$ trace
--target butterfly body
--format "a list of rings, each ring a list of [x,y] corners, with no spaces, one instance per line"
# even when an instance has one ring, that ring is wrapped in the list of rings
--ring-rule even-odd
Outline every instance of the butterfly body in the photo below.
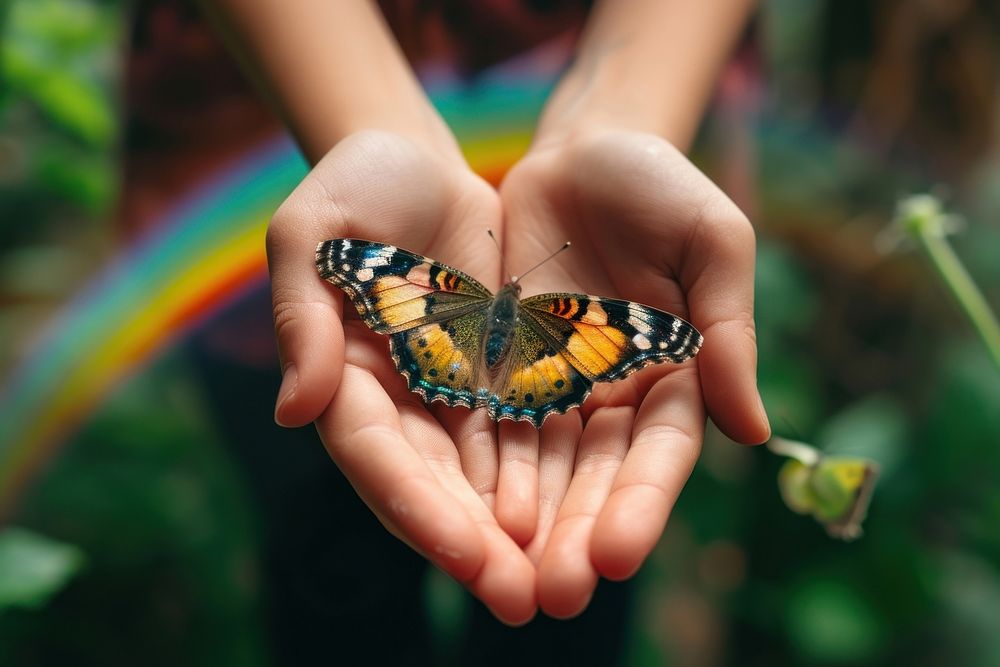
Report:
[[[494,370],[506,356],[512,344],[518,321],[518,307],[520,288],[519,284],[511,282],[504,286],[496,295],[487,312],[487,321],[484,339],[484,359],[487,369]]]
[[[409,388],[422,395],[427,402],[441,401],[451,406],[485,407],[493,419],[522,420],[539,427],[547,416],[578,407],[589,394],[593,383],[617,380],[646,365],[667,361],[679,363],[697,354],[703,338],[692,325],[673,315],[629,301],[567,293],[546,294],[520,299],[521,286],[515,279],[494,294],[468,275],[430,259],[393,246],[356,239],[335,239],[319,243],[315,257],[320,276],[347,292],[363,320],[374,331],[390,336],[390,349],[398,370],[406,377]]]

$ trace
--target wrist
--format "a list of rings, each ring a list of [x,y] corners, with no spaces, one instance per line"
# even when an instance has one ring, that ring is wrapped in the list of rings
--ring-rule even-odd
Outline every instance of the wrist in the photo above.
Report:
[[[661,74],[654,85],[642,72],[631,71],[627,55],[607,52],[580,60],[567,72],[548,101],[540,119],[533,148],[541,148],[612,130],[627,130],[660,136],[683,150],[687,149],[696,132],[708,91],[697,97],[683,91],[692,87],[680,77],[672,77]]]
[[[303,133],[293,123],[293,130],[306,151],[312,155],[322,155],[346,137],[365,131],[376,131],[389,133],[409,140],[446,162],[455,166],[468,167],[457,141],[444,121],[418,88],[393,95],[382,83],[380,91],[369,98],[369,103],[362,102],[353,104],[349,108],[340,106],[337,116],[327,118],[326,123],[315,123]],[[386,98],[393,101],[389,104],[385,103]]]
[[[610,129],[627,130],[658,135],[683,150],[691,144],[705,107],[714,89],[716,79],[753,6],[751,0],[714,0],[710,3],[692,3],[677,0],[606,0],[598,3],[578,47],[576,59],[552,95],[542,115],[533,147],[543,147]]]
[[[274,0],[200,0],[207,13],[213,19],[250,76],[264,90],[290,128],[310,162],[316,162],[344,137],[365,130],[380,130],[407,138],[450,160],[463,160],[456,141],[425,95],[374,2],[329,2],[325,0],[297,0],[291,4]]]

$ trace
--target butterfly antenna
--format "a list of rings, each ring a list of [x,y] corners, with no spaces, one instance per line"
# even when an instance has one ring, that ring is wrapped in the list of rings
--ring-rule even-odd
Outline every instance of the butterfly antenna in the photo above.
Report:
[[[572,246],[571,245],[571,241],[567,241],[566,243],[547,257],[539,262],[519,276],[511,276],[511,282],[515,283],[530,273]]]
[[[506,281],[513,282],[513,278],[506,269],[504,261],[502,249],[492,230],[488,228],[487,233],[493,241],[498,251],[500,258],[502,275],[504,276]]]

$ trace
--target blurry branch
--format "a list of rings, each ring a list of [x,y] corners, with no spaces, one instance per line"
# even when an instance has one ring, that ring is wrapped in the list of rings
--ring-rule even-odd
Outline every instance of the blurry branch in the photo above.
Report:
[[[779,471],[778,483],[783,501],[794,512],[811,516],[822,524],[831,537],[852,541],[862,535],[861,525],[866,515],[879,472],[879,465],[868,458],[826,457],[816,448],[801,442],[774,437],[766,445],[771,452],[790,458]]]
[[[958,218],[944,212],[940,200],[932,195],[909,196],[899,202],[890,232],[897,237],[904,236],[915,240],[926,252],[940,277],[951,292],[961,308],[969,318],[996,364],[1000,369],[1000,325],[987,302],[946,238],[958,228]]]

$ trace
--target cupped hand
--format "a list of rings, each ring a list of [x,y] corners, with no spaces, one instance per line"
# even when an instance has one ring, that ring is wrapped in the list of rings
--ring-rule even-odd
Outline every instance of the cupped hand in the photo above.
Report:
[[[510,172],[501,187],[505,221],[504,257],[511,272],[521,272],[570,239],[572,248],[524,279],[524,295],[553,291],[573,291],[634,300],[687,318],[706,338],[698,357],[681,365],[667,364],[646,368],[617,383],[597,385],[581,411],[547,420],[539,435],[537,453],[520,450],[538,484],[537,528],[525,550],[538,569],[538,600],[542,609],[553,616],[573,616],[585,608],[600,576],[623,580],[636,572],[661,535],[670,512],[700,453],[706,410],[723,432],[741,443],[759,443],[767,439],[770,430],[756,388],[756,352],[753,318],[754,233],[745,216],[718,188],[667,141],[649,134],[611,130],[572,136],[536,147]],[[500,523],[510,530],[511,520],[498,513]],[[508,486],[523,489],[523,482],[507,481]],[[505,477],[500,475],[500,493],[504,493]]]
[[[519,545],[499,525],[494,514],[499,471],[496,427],[481,410],[427,408],[418,395],[410,393],[389,356],[388,339],[369,330],[349,304],[345,313],[343,293],[319,278],[313,260],[317,243],[328,238],[353,237],[392,243],[466,270],[494,289],[500,277],[500,256],[486,234],[488,227],[500,231],[502,220],[497,191],[470,172],[460,159],[448,159],[400,136],[365,131],[343,140],[320,161],[274,216],[267,237],[276,330],[283,373],[275,417],[283,425],[298,426],[314,421],[332,458],[386,528],[466,586],[502,620],[514,624],[525,622],[535,613],[535,569]]]

